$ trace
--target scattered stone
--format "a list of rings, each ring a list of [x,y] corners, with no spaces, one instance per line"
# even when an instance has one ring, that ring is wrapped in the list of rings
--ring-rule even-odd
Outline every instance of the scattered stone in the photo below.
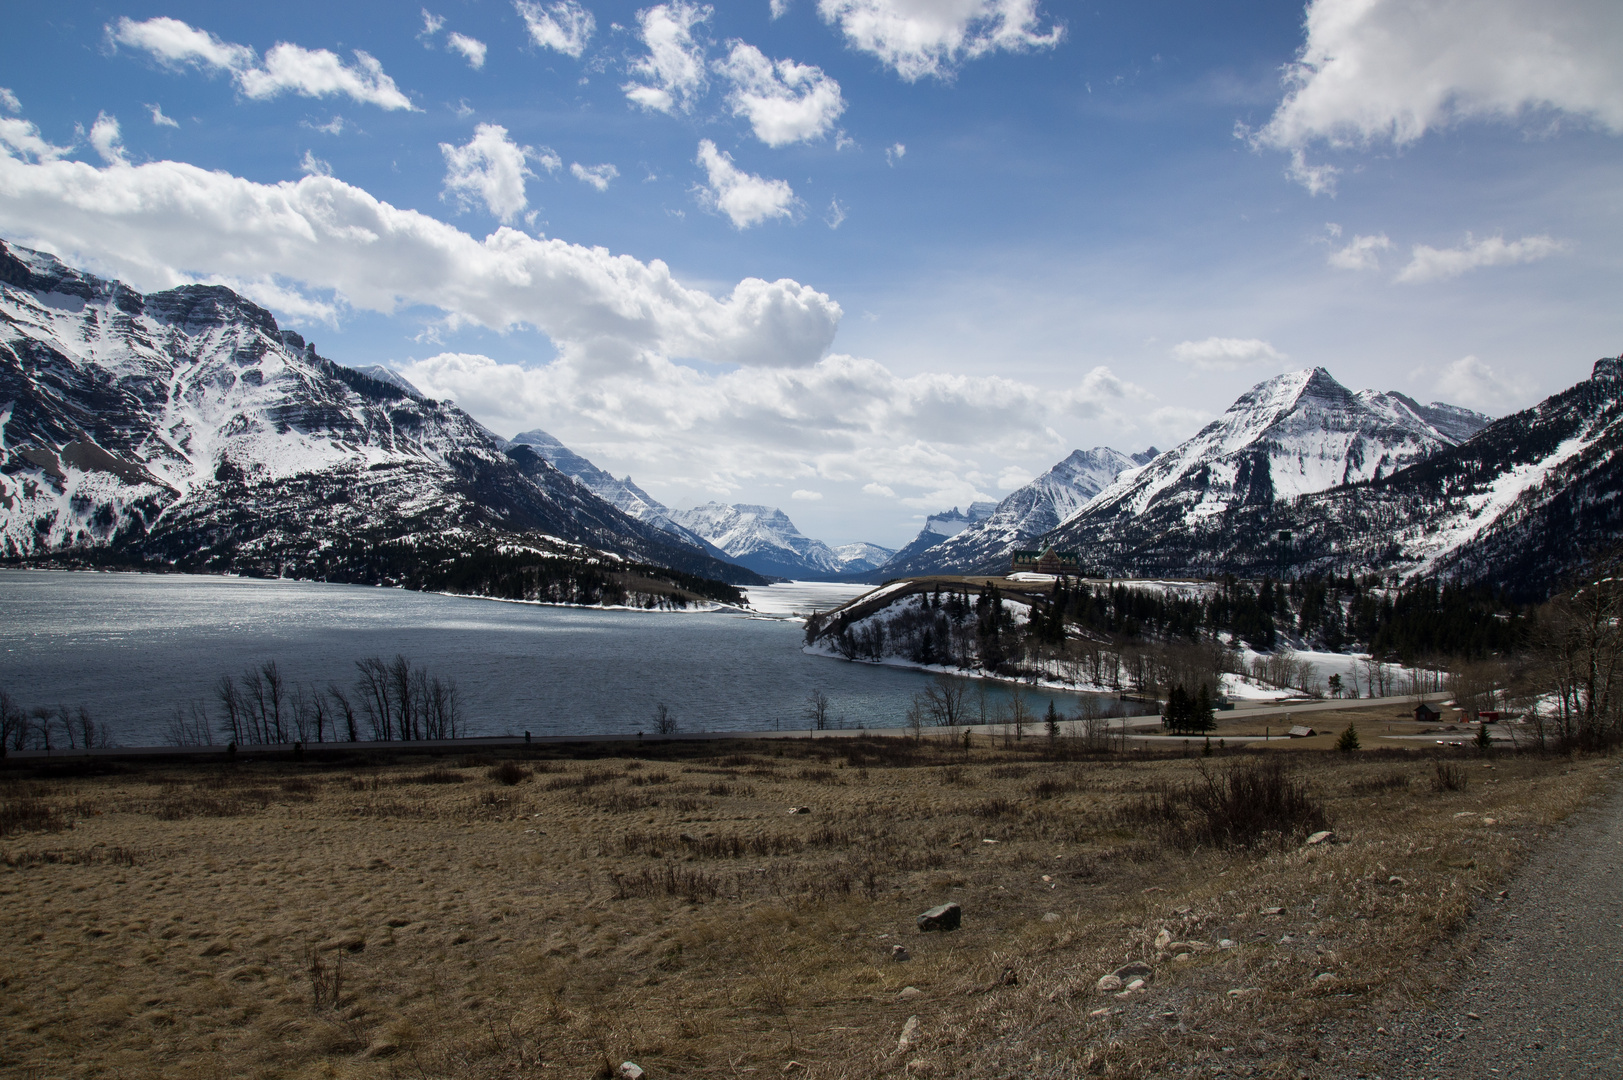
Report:
[[[905,946],[900,944],[894,944],[891,948],[891,960],[898,962],[906,962],[911,959],[911,955]]]
[[[904,1025],[897,1043],[897,1051],[907,1051],[916,1040],[920,1024],[918,1017],[914,1015],[909,1017]]]
[[[1126,985],[1125,990],[1130,991],[1136,991],[1144,989],[1146,983],[1144,979],[1135,979]]]
[[[1112,993],[1121,990],[1123,986],[1122,980],[1118,977],[1114,975],[1105,975],[1099,979],[1096,985],[1096,989],[1101,993]]]
[[[903,988],[897,995],[899,1000],[911,1000],[922,996],[922,992],[916,987],[910,985]]]
[[[1159,931],[1154,940],[1154,946],[1157,951],[1166,951],[1172,942],[1172,937],[1169,931],[1164,928]]]
[[[1334,973],[1328,972],[1323,972],[1315,977],[1315,982],[1320,983],[1326,983],[1335,981],[1337,977]]]
[[[808,814],[812,813],[812,808],[803,806],[791,806],[787,812],[791,815],[795,815]]]
[[[1312,833],[1305,842],[1309,845],[1317,845],[1334,841],[1334,833],[1331,829]]]
[[[1472,1020],[1480,1021],[1481,1018],[1480,1015],[1474,1012],[1466,1012],[1466,1017]]]
[[[1393,875],[1388,878],[1388,884],[1401,885],[1399,886],[1406,884],[1406,880],[1400,876]]]
[[[1113,1008],[1107,1007],[1104,1007],[1093,1010],[1088,1014],[1090,1018],[1101,1018],[1108,1017],[1117,1011]]]
[[[1134,991],[1130,989],[1124,989],[1121,991],[1116,993],[1114,996],[1119,999],[1127,999],[1133,996]]]
[[[1501,890],[1498,894],[1498,899],[1509,899],[1509,894],[1508,890]]]
[[[1047,912],[1042,916],[1042,920],[1046,923],[1052,923],[1060,921],[1060,917],[1057,913],[1051,912]]]
[[[1498,824],[1497,819],[1490,817],[1483,818],[1483,825],[1491,826]]]
[[[1050,883],[1054,880],[1051,875],[1042,875],[1042,880],[1046,883]]]
[[[949,902],[930,909],[918,916],[916,920],[920,932],[944,932],[956,930],[960,927],[962,914],[960,905],[955,902]]]
[[[1218,941],[1218,948],[1223,950],[1235,948],[1237,943],[1231,939],[1224,938]]]
[[[1282,906],[1265,907],[1258,913],[1263,916],[1279,916],[1285,914],[1285,910]]]
[[[986,838],[981,841],[985,844],[996,844],[1000,842],[995,839],[990,838]]]
[[[1190,961],[1192,958],[1192,954],[1188,952],[1179,952],[1173,956],[1173,960],[1180,963]]]
[[[1154,981],[1154,969],[1150,964],[1140,961],[1133,961],[1118,968],[1112,974],[1129,986],[1133,980],[1140,979],[1147,983]]]
[[[641,1080],[645,1075],[645,1071],[635,1063],[630,1061],[624,1061],[619,1068],[618,1073],[621,1080]]]

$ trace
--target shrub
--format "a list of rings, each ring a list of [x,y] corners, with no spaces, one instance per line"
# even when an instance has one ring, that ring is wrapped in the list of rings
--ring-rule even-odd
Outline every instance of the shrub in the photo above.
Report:
[[[1447,791],[1464,791],[1468,785],[1468,779],[1461,768],[1456,764],[1438,759],[1434,764],[1434,775],[1431,782],[1432,790],[1439,793]]]
[[[1201,764],[1198,779],[1179,787],[1159,786],[1123,808],[1117,816],[1121,823],[1150,828],[1168,842],[1180,847],[1245,847],[1325,829],[1328,825],[1322,804],[1312,796],[1305,783],[1286,773],[1280,760],[1263,763],[1238,763],[1223,771],[1214,771]]]
[[[463,774],[443,767],[435,767],[424,772],[408,778],[405,782],[410,783],[430,785],[439,785],[465,782],[466,778]]]
[[[1351,793],[1355,795],[1367,795],[1407,790],[1410,785],[1410,778],[1408,774],[1400,772],[1394,772],[1384,776],[1353,782],[1350,786]]]
[[[530,771],[511,761],[505,761],[487,770],[487,778],[507,786],[514,786],[529,778]]]
[[[1349,723],[1338,739],[1336,747],[1341,753],[1349,753],[1360,748],[1359,738],[1354,724]]]

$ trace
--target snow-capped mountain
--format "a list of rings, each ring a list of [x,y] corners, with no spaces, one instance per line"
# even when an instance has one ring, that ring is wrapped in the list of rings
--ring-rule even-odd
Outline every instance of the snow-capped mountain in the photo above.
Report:
[[[98,550],[197,569],[228,569],[349,579],[384,545],[427,537],[442,550],[455,544],[524,539],[593,549],[737,583],[755,578],[620,512],[521,446],[506,454],[500,441],[460,409],[322,357],[296,333],[280,330],[270,313],[223,287],[188,286],[147,295],[71,269],[47,254],[0,242],[0,552],[10,558]]]
[[[905,551],[879,571],[885,577],[908,576],[931,573],[968,573],[983,569],[1004,569],[1013,550],[1026,547],[1087,504],[1121,476],[1156,457],[1155,450],[1131,457],[1106,446],[1087,450],[1077,450],[1035,480],[1011,493],[973,524],[913,554]]]
[[[804,536],[782,510],[774,507],[744,504],[730,505],[712,502],[687,510],[671,511],[672,518],[720,549],[732,560],[761,574],[790,578],[814,580],[836,577],[844,573],[840,558],[823,542]]]
[[[888,549],[876,544],[864,542],[838,546],[832,549],[844,575],[860,575],[877,569],[891,559],[897,553],[892,549]]]
[[[1187,441],[1155,458],[1142,468],[1122,475],[1044,541],[1081,550],[1086,560],[1143,536],[1196,527],[1239,506],[1270,504],[1347,484],[1383,478],[1452,445],[1490,421],[1484,416],[1441,403],[1422,408],[1401,395],[1350,392],[1320,367],[1276,376],[1241,396],[1224,414]]]
[[[1540,599],[1584,560],[1617,548],[1623,532],[1623,358],[1604,358],[1594,365],[1591,377],[1521,412],[1494,421],[1468,440],[1380,481],[1334,490],[1290,503],[1232,514],[1224,529],[1204,530],[1139,555],[1142,565],[1221,563],[1256,572],[1281,560],[1293,572],[1377,571],[1493,584],[1525,598]],[[1292,533],[1288,548],[1278,544],[1281,531]]]
[[[726,554],[697,534],[673,520],[670,510],[638,487],[629,476],[617,479],[543,430],[536,429],[515,435],[508,446],[527,445],[560,471],[583,484],[595,494],[627,515],[671,534],[684,542],[725,560]]]
[[[886,569],[890,562],[902,567],[916,565],[924,553],[986,518],[998,505],[990,500],[971,503],[966,513],[955,507],[948,511],[929,516],[919,534],[905,546],[894,553],[887,564],[878,567],[872,575],[873,580],[882,580],[892,576]]]

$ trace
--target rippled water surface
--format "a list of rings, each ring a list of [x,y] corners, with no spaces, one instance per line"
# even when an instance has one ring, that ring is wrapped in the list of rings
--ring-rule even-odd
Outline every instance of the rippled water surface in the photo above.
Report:
[[[829,695],[831,717],[847,726],[900,727],[909,699],[930,677],[919,672],[810,656],[801,651],[802,625],[783,614],[833,606],[861,588],[794,583],[752,593],[760,613],[649,613],[556,608],[357,586],[209,577],[0,570],[0,685],[26,706],[86,705],[124,745],[164,744],[175,706],[201,700],[212,711],[219,677],[271,659],[296,683],[353,685],[357,658],[402,655],[458,683],[469,734],[582,734],[646,730],[656,704],[664,702],[685,730],[756,730],[802,727],[806,697],[816,688]],[[1056,694],[1060,709],[1074,710],[1075,695]],[[1039,693],[1030,697],[1040,712],[1048,699]],[[993,688],[994,705],[1007,692]]]

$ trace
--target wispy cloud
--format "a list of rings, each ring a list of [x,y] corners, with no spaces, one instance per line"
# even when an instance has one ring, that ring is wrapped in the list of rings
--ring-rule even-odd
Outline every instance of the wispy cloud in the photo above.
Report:
[[[1424,245],[1415,245],[1411,250],[1411,260],[1399,273],[1395,280],[1403,283],[1421,283],[1451,279],[1475,269],[1535,262],[1566,250],[1569,246],[1567,242],[1542,234],[1508,242],[1498,235],[1474,241],[1468,233],[1465,244],[1459,247],[1439,249]]]
[[[1172,347],[1171,354],[1174,359],[1205,370],[1232,370],[1263,363],[1280,364],[1289,358],[1265,340],[1211,337],[1200,341],[1183,341]]]
[[[581,181],[590,185],[600,192],[606,191],[611,181],[619,176],[619,170],[612,164],[602,164],[588,167],[577,163],[571,163],[570,168],[571,174]]]
[[[524,21],[532,42],[538,46],[554,50],[577,59],[582,55],[596,27],[594,15],[575,0],[566,0],[548,5],[526,0],[515,0],[515,9]]]
[[[483,42],[458,32],[453,32],[448,35],[447,42],[448,47],[462,55],[474,70],[482,69],[486,59],[487,47]]]
[[[658,5],[638,12],[639,37],[649,52],[631,65],[630,71],[636,80],[623,85],[622,90],[632,102],[648,110],[671,113],[688,111],[708,86],[703,46],[694,38],[693,28],[711,17],[713,9],[708,5],[695,5],[679,1],[675,3]]]
[[[189,67],[214,73],[228,73],[246,98],[267,99],[288,91],[308,97],[343,96],[388,110],[409,110],[414,107],[374,57],[356,49],[352,66],[327,49],[310,49],[286,42],[275,44],[260,61],[253,48],[228,42],[174,18],[159,17],[139,22],[124,16],[107,28],[110,42],[146,52],[164,66],[174,69]]]

